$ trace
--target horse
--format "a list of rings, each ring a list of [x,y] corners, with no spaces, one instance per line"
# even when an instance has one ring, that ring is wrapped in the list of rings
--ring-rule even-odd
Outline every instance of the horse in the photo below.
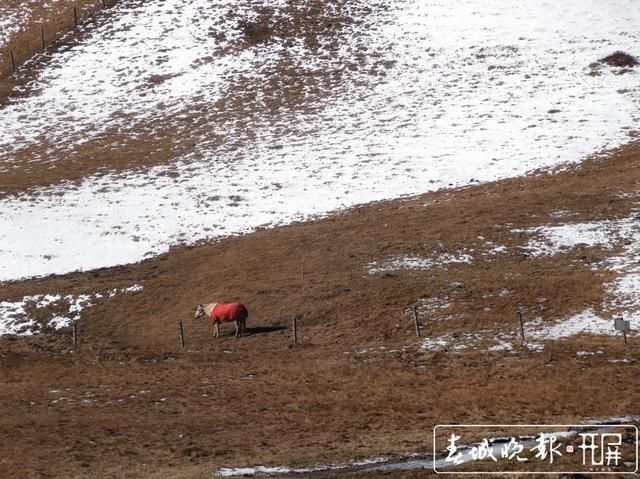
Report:
[[[237,338],[241,336],[242,332],[246,327],[246,320],[248,316],[248,311],[246,307],[239,302],[233,302],[231,303],[217,303],[201,304],[197,307],[194,318],[196,320],[206,315],[209,317],[214,326],[214,337],[219,339],[219,325],[223,322],[234,322],[236,330],[235,337]]]

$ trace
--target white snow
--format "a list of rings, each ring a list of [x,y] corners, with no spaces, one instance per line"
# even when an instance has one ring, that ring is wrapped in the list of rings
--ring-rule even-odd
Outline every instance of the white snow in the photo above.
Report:
[[[619,219],[584,223],[570,223],[559,225],[538,227],[526,231],[537,236],[528,242],[526,249],[534,256],[556,254],[579,245],[598,246],[608,249],[618,248],[615,255],[605,261],[604,267],[615,273],[615,278],[605,286],[607,294],[601,307],[602,312],[598,315],[591,307],[577,314],[546,326],[533,333],[537,339],[556,339],[568,337],[582,332],[596,334],[619,334],[614,330],[612,318],[622,317],[631,322],[632,331],[640,329],[640,223],[637,211],[633,211],[628,217]]]
[[[581,333],[592,334],[600,334],[605,335],[614,333],[613,320],[604,320],[591,309],[586,309],[585,311],[571,316],[565,319],[547,324],[543,323],[539,318],[526,324],[526,339],[531,338],[537,340],[556,340],[570,337]]]
[[[590,307],[563,318],[536,318],[524,323],[527,347],[534,350],[542,350],[545,341],[562,340],[579,334],[620,335],[614,328],[613,319],[621,317],[630,321],[633,335],[640,329],[640,229],[639,212],[634,210],[626,217],[601,221],[547,225],[524,230],[511,230],[515,233],[526,233],[532,235],[525,248],[532,256],[553,255],[567,251],[580,245],[601,247],[616,252],[599,266],[614,273],[614,279],[605,285],[606,296],[597,311]],[[491,339],[496,343],[489,347],[489,351],[512,351],[514,337],[496,336],[491,330],[477,333],[447,334],[423,339],[418,348],[424,350],[438,350],[446,348],[457,350],[479,347],[480,341]],[[368,266],[371,273],[401,269],[424,269],[439,264],[437,260],[408,256],[391,259],[381,264],[371,262]],[[419,313],[428,315],[431,320],[449,319],[453,316],[446,311],[452,306],[450,300],[441,298],[422,298]],[[499,292],[500,297],[510,294],[506,288]],[[546,298],[538,298],[541,303]]]
[[[244,476],[252,476],[258,473],[268,474],[281,473],[291,473],[291,468],[280,467],[254,466],[256,467],[223,468],[219,469],[216,473],[217,476],[225,477]]]
[[[0,335],[32,335],[33,333],[32,328],[38,325],[34,320],[26,317],[26,313],[24,309],[24,301],[20,302],[0,301],[0,314],[2,319],[2,323],[0,323]]]
[[[224,477],[247,476],[252,476],[259,473],[268,474],[301,474],[324,471],[344,469],[353,467],[357,467],[386,462],[390,459],[386,457],[375,457],[377,458],[366,459],[355,461],[349,463],[343,464],[320,465],[306,468],[293,468],[282,466],[271,467],[265,466],[244,467],[234,468],[220,468],[214,475]]]
[[[481,344],[488,341],[494,343],[486,349],[489,351],[496,351],[513,352],[513,347],[512,342],[515,337],[502,333],[495,334],[495,331],[487,330],[483,330],[475,333],[464,333],[450,334],[448,333],[433,337],[429,337],[419,340],[418,347],[418,351],[437,351],[447,349],[454,351],[460,351],[468,349],[479,349]]]
[[[497,256],[503,254],[507,252],[507,247],[504,245],[498,245],[491,242],[487,242],[487,246],[491,248],[484,253],[483,252],[483,256],[490,256],[488,257]]]
[[[591,356],[596,354],[596,352],[590,351],[577,351],[576,354],[577,357]],[[602,351],[598,351],[598,353],[602,354],[603,353]]]
[[[30,309],[39,310],[46,308],[53,304],[58,304],[59,308],[56,308],[56,312],[51,312],[49,319],[45,320],[45,325],[56,330],[64,328],[81,319],[81,313],[84,309],[92,307],[105,295],[99,293],[91,294],[69,295],[52,294],[34,295],[23,296],[19,301],[0,301],[0,335],[32,335],[42,330],[43,325],[28,314]],[[142,290],[142,286],[137,284],[130,287],[110,290],[109,298],[117,294],[137,292]],[[60,309],[65,310],[67,314],[57,314]]]
[[[143,286],[139,284],[135,284],[122,290],[124,292],[139,292],[143,290]]]
[[[337,49],[331,48],[330,35],[320,36],[318,48],[297,40],[279,38],[240,52],[226,49],[241,35],[238,25],[226,17],[230,10],[252,20],[260,3],[235,0],[169,0],[120,5],[109,24],[97,25],[82,43],[55,54],[33,83],[0,110],[0,169],[13,170],[27,167],[16,160],[29,150],[29,168],[50,168],[87,142],[116,132],[132,142],[146,125],[189,132],[194,152],[174,155],[169,166],[87,177],[79,186],[62,184],[0,199],[0,281],[133,262],[166,251],[172,245],[250,231],[258,226],[280,224],[361,203],[423,192],[453,185],[519,175],[536,168],[576,161],[601,148],[619,145],[637,120],[640,86],[638,71],[618,76],[603,68],[602,76],[587,76],[587,65],[618,49],[638,54],[640,11],[632,0],[568,0],[563,2],[490,0],[445,1],[401,0],[368,2],[373,12],[347,27]],[[266,93],[258,87],[232,120],[215,110],[215,100],[235,91],[243,80],[258,86],[273,80],[274,67],[288,61],[297,69],[305,100],[300,107],[265,113]],[[351,70],[344,65],[356,66],[339,84],[313,89],[303,74]],[[197,128],[183,121],[191,113],[208,110],[207,128]],[[148,81],[156,75],[165,79],[155,85]],[[266,2],[280,9],[285,2]],[[123,146],[114,141],[111,148],[116,151]],[[209,32],[226,34],[222,40]]]
[[[489,351],[513,351],[513,346],[510,342],[504,341],[498,341],[498,343],[490,347],[489,346]]]
[[[525,248],[533,257],[548,255],[554,255],[579,245],[588,246],[598,246],[610,248],[622,238],[628,237],[632,234],[637,221],[632,219],[627,219],[620,221],[598,221],[586,223],[571,223],[549,226],[542,226],[526,230],[512,230],[512,232],[526,232],[538,236],[530,240]]]
[[[18,7],[10,7],[6,5],[0,4],[0,49],[4,48],[8,42],[10,38],[22,28],[31,11],[31,4],[36,3],[33,1],[25,1]]]
[[[438,350],[446,348],[450,344],[452,340],[452,336],[447,334],[448,335],[442,335],[438,337],[434,338],[426,338],[421,341],[419,348],[422,350]]]
[[[8,42],[11,36],[15,34],[20,28],[20,16],[18,11],[8,11],[0,5],[0,48],[3,48]]]
[[[449,253],[444,253],[432,258],[426,258],[414,256],[401,256],[390,259],[381,263],[374,262],[367,264],[369,274],[394,271],[405,269],[414,270],[423,270],[432,268],[438,266],[444,266],[456,263],[472,263],[473,257],[466,253],[453,254]]]

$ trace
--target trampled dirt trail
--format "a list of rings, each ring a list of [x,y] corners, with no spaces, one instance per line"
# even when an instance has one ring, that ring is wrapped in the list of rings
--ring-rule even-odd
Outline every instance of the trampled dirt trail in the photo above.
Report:
[[[363,206],[317,222],[297,224],[208,244],[177,248],[162,257],[134,265],[0,285],[0,296],[10,299],[62,291],[77,295],[140,284],[142,290],[101,300],[81,313],[79,350],[72,353],[68,331],[30,337],[1,339],[2,429],[12,439],[1,444],[2,469],[14,477],[203,477],[221,468],[262,464],[297,466],[343,462],[353,459],[429,451],[432,426],[438,423],[572,423],[588,418],[640,414],[636,384],[639,349],[635,333],[626,349],[620,337],[580,335],[546,343],[541,351],[519,347],[514,311],[525,309],[525,318],[541,317],[546,323],[600,304],[614,272],[606,268],[606,258],[619,250],[581,245],[541,258],[525,252],[529,234],[511,232],[536,226],[627,217],[636,213],[640,175],[640,155],[635,144],[602,159],[585,162],[580,168]],[[249,336],[212,341],[210,325],[190,320],[197,302],[238,298],[249,306]],[[470,251],[474,261],[370,273],[370,264],[403,255],[455,254]],[[444,311],[421,309],[424,340],[416,340],[407,309],[435,298],[449,302]],[[289,321],[294,314],[301,315],[299,348],[291,348]],[[426,340],[451,334],[451,342],[440,349],[429,349]],[[178,346],[178,323],[185,323],[187,351]],[[499,335],[513,346],[509,349],[491,349]],[[498,244],[506,246],[498,256],[481,254]],[[306,301],[302,303],[301,276],[303,269]],[[472,334],[475,346],[465,348]],[[47,308],[39,312],[46,321]]]

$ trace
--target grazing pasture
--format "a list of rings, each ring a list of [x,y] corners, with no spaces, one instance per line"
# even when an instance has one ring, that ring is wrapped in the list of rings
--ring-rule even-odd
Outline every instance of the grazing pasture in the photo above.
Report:
[[[14,475],[82,477],[203,477],[222,469],[259,466],[302,468],[380,458],[402,461],[406,454],[429,455],[433,424],[445,422],[567,423],[623,415],[637,417],[638,293],[616,303],[613,288],[632,279],[634,273],[611,267],[612,263],[633,265],[634,252],[625,253],[626,232],[605,242],[595,233],[584,242],[534,254],[542,225],[558,237],[559,228],[634,217],[637,208],[640,167],[639,147],[632,145],[610,155],[555,174],[544,174],[362,206],[319,221],[268,229],[215,243],[180,248],[139,264],[2,284],[0,294],[11,301],[57,291],[90,296],[95,304],[80,311],[78,347],[74,349],[70,329],[0,339],[1,426],[13,439],[2,444],[3,469]],[[202,298],[237,297],[251,305],[251,335],[212,341],[210,324],[193,320],[193,306]],[[619,314],[634,321],[628,347],[614,330],[565,329],[565,335],[548,335],[587,308],[603,320]],[[421,477],[426,473],[359,473],[342,469],[328,474],[333,477]],[[33,319],[45,323],[65,311],[55,302],[32,311]],[[416,338],[411,310],[418,307],[423,338]],[[298,347],[292,346],[291,316],[298,315]],[[516,313],[522,310],[527,343],[522,345]],[[178,321],[183,321],[186,347],[179,343]],[[405,256],[424,259],[422,263],[396,261]]]
[[[0,75],[0,392],[0,471],[4,478],[195,478],[250,474],[331,477],[423,477],[432,450],[433,426],[444,423],[573,423],[619,418],[639,422],[638,376],[640,312],[640,146],[638,137],[640,13],[633,0],[608,1],[412,0],[123,0],[116,3],[0,0],[0,70],[13,50],[16,72]],[[252,313],[244,335],[235,339],[230,331],[213,341],[210,321],[194,319],[194,307],[204,301],[228,301],[239,298]],[[619,317],[629,322],[628,345],[613,324]],[[383,470],[417,459],[420,471]],[[38,43],[65,34],[41,53]]]

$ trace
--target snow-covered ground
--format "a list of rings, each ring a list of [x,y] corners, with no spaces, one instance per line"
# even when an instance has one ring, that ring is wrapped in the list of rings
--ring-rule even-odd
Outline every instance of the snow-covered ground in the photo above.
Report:
[[[535,235],[524,248],[533,257],[557,254],[580,245],[585,246],[597,246],[609,248],[626,241],[631,245],[638,234],[638,219],[634,216],[620,220],[597,221],[586,223],[568,223],[549,226],[542,226],[526,230],[511,230],[515,232],[525,232]]]
[[[45,327],[56,329],[64,328],[81,319],[81,313],[84,309],[92,307],[101,300],[125,293],[134,293],[143,290],[143,286],[137,284],[126,288],[116,288],[102,292],[96,292],[91,294],[71,295],[49,294],[24,296],[20,301],[0,301],[0,336],[5,334],[29,336],[39,332]],[[36,313],[41,321],[35,320]]]
[[[115,131],[135,141],[136,129],[151,124],[184,129],[181,118],[199,111],[213,111],[216,100],[239,93],[243,81],[256,89],[232,120],[228,112],[208,113],[209,124],[192,132],[194,152],[174,157],[170,165],[87,178],[78,186],[62,184],[0,199],[0,281],[132,262],[166,251],[170,245],[248,231],[260,225],[280,223],[329,212],[353,204],[427,191],[443,187],[522,174],[535,168],[576,161],[601,148],[621,144],[637,116],[640,99],[640,71],[619,75],[606,66],[599,77],[588,75],[588,65],[617,49],[638,54],[640,13],[632,0],[568,0],[564,2],[488,0],[468,0],[454,4],[444,0],[362,0],[374,12],[346,26],[337,46],[327,34],[313,47],[300,40],[279,38],[241,50],[231,48],[242,33],[237,22],[228,20],[228,12],[252,21],[261,2],[236,0],[167,0],[163,2],[122,2],[111,23],[96,27],[82,43],[55,54],[33,83],[0,110],[0,166],[5,172],[26,167],[15,159],[30,151],[30,166],[49,169],[85,143]],[[267,112],[268,95],[278,95],[259,86],[274,80],[273,70],[284,62],[300,73],[300,107]],[[306,83],[320,72],[349,70],[338,84]],[[283,14],[286,2],[265,2]]]
[[[604,266],[615,274],[614,279],[605,286],[607,292],[604,302],[597,311],[590,307],[569,317],[550,323],[537,318],[527,325],[528,336],[535,341],[557,340],[580,334],[604,334],[608,335],[621,334],[614,329],[613,319],[620,318],[630,321],[632,330],[637,331],[640,326],[640,223],[638,219],[638,212],[633,212],[628,218],[588,223],[571,223],[539,227],[528,231],[537,236],[530,240],[526,248],[534,256],[556,254],[578,246],[596,246],[608,249],[618,248],[618,253],[607,260]]]
[[[458,254],[444,253],[437,255],[433,258],[428,258],[413,256],[404,256],[392,258],[386,261],[369,263],[367,267],[369,274],[374,274],[405,269],[416,270],[423,270],[432,268],[436,266],[444,266],[457,263],[471,263],[473,259],[471,255],[465,252],[461,252]]]
[[[531,256],[555,255],[580,246],[595,246],[613,251],[614,255],[595,267],[607,269],[615,275],[605,286],[606,295],[602,304],[590,306],[565,318],[527,318],[524,325],[528,348],[541,351],[545,342],[569,338],[579,334],[620,335],[615,329],[613,319],[621,318],[630,321],[633,336],[640,328],[640,223],[637,210],[633,212],[626,218],[580,223],[567,223],[543,226],[522,230],[511,230],[515,233],[525,232],[533,236],[524,248]],[[487,341],[495,343],[487,349],[494,351],[512,351],[514,343],[520,344],[519,332],[515,326],[512,335],[497,334],[492,330],[454,335],[446,334],[421,340],[419,348],[423,350],[440,350],[446,348],[453,350],[476,348]],[[434,320],[445,321],[453,317],[448,311],[451,306],[450,299],[428,298],[421,302],[419,311]],[[395,266],[411,269],[417,268],[415,261],[402,263],[389,263]],[[425,260],[417,265],[426,268],[438,266],[431,261]],[[506,289],[499,294],[510,294]]]
[[[604,303],[601,307],[603,314],[598,315],[592,309],[588,309],[555,325],[547,325],[536,334],[542,339],[556,339],[583,332],[599,334],[604,333],[614,334],[612,319],[621,316],[630,321],[634,330],[640,329],[640,221],[638,221],[638,212],[634,210],[629,217],[615,220],[597,221],[586,223],[569,223],[558,225],[537,227],[528,231],[536,236],[530,240],[526,248],[532,255],[552,255],[579,246],[596,246],[608,249],[618,248],[614,256],[606,260],[604,267],[613,272],[615,276],[611,283],[605,285],[607,294]]]

